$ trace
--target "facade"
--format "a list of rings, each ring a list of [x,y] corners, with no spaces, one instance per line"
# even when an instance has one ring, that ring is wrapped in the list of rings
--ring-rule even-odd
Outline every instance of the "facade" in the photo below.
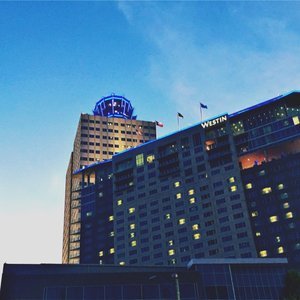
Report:
[[[65,203],[64,218],[63,249],[63,263],[79,263],[79,257],[80,253],[79,248],[81,221],[80,223],[81,211],[80,213],[81,206],[78,200],[78,190],[80,183],[73,175],[74,171],[92,163],[98,161],[104,161],[109,159],[115,154],[119,152],[156,138],[156,129],[155,122],[151,122],[139,120],[133,114],[134,110],[129,100],[122,96],[113,95],[102,98],[97,102],[93,111],[93,115],[87,114],[81,114],[75,138],[73,149],[70,158],[66,175]],[[91,183],[94,179],[90,178]]]
[[[107,162],[94,164],[74,172],[81,183],[81,191],[77,194],[82,203],[81,220],[81,232],[90,240],[81,239],[79,246],[83,254],[79,261],[87,263],[111,263],[125,265],[185,265],[190,259],[199,258],[287,257],[294,266],[299,266],[300,237],[300,206],[297,200],[300,191],[298,185],[298,170],[300,154],[300,120],[300,93],[292,92],[230,115],[224,114],[157,140],[152,141],[115,155]]]
[[[172,300],[176,299],[187,300],[216,299],[221,300],[230,299],[235,300],[256,299],[282,299],[287,263],[286,259],[196,259],[189,262],[188,267],[160,266],[123,266],[77,265],[58,264],[22,265],[5,264],[2,279],[0,294],[0,299],[7,300],[13,299],[78,300],[98,299],[105,300],[154,299]]]

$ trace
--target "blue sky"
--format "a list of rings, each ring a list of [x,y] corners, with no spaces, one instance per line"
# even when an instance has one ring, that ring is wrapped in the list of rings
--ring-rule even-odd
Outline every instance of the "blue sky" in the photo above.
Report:
[[[230,113],[286,92],[300,89],[300,2],[244,1],[138,2],[132,1],[100,2],[12,2],[0,2],[0,136],[1,140],[0,155],[1,159],[0,180],[0,262],[61,262],[62,229],[65,173],[79,117],[81,112],[90,112],[98,99],[113,92],[129,97],[140,119],[159,120],[166,125],[157,131],[160,136],[176,130],[176,112],[180,112],[185,116],[181,126],[188,126],[199,121],[199,101],[207,104],[209,109],[204,112],[207,118],[225,112]]]

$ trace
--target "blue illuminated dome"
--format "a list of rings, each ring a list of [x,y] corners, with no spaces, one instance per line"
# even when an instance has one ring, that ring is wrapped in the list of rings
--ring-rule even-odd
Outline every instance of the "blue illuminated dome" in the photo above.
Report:
[[[125,97],[112,94],[113,95],[107,96],[102,98],[97,102],[93,111],[94,115],[104,116],[107,117],[111,117],[127,119],[136,119],[137,116],[133,116],[133,113],[134,109],[131,104],[131,102],[127,99]]]

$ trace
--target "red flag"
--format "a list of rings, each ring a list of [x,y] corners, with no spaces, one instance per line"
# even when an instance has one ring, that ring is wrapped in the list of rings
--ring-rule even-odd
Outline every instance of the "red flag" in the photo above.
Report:
[[[158,121],[155,121],[156,125],[156,126],[163,127],[164,125],[164,124]]]

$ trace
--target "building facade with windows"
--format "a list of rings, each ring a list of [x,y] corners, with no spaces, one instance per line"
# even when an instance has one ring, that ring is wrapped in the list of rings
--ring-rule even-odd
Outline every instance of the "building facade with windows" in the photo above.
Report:
[[[219,258],[288,257],[289,261],[299,264],[300,240],[299,236],[300,208],[298,199],[299,189],[297,184],[300,146],[300,93],[293,92],[264,102],[236,113],[220,115],[160,139],[148,142],[124,152],[113,155],[112,159],[105,162],[98,162],[75,171],[73,176],[82,184],[76,196],[81,203],[81,239],[78,246],[81,250],[80,262],[105,264],[110,263],[125,265],[184,265],[193,258]]]
[[[73,175],[74,171],[97,161],[106,161],[119,152],[136,146],[140,144],[156,138],[156,129],[155,122],[137,120],[133,113],[134,110],[129,100],[122,96],[118,96],[114,94],[103,98],[97,102],[93,111],[93,115],[87,114],[81,114],[76,134],[74,143],[67,170],[66,177],[64,221],[63,246],[63,255],[62,259],[64,263],[78,263],[79,259],[80,251],[79,247],[80,243],[81,221],[81,205],[78,199],[78,192],[76,192],[80,186],[80,182]],[[94,182],[94,178],[89,178],[90,182]]]

